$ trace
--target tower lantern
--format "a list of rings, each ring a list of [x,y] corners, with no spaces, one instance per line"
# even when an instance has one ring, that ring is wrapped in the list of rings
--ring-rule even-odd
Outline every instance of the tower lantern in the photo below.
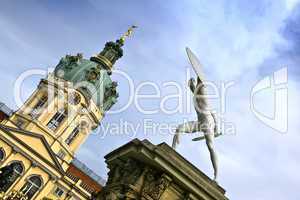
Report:
[[[123,51],[122,46],[124,45],[126,38],[130,37],[132,35],[133,31],[133,29],[137,28],[137,26],[131,26],[126,33],[121,36],[120,39],[116,40],[116,42],[111,42],[113,41],[108,42],[105,44],[105,48],[98,54],[94,56],[92,56],[90,60],[98,63],[108,70],[111,70],[116,61],[123,56]]]

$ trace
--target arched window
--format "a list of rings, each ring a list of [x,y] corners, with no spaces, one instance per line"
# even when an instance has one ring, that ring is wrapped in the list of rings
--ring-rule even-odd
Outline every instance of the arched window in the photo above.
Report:
[[[1,167],[0,182],[0,191],[6,192],[13,184],[22,174],[24,172],[24,168],[22,163],[18,161],[15,161],[10,164],[2,168]]]
[[[42,181],[40,177],[40,176],[35,175],[28,178],[28,179],[22,188],[21,191],[24,195],[26,195],[29,200],[33,197],[42,186]]]
[[[54,131],[55,131],[64,120],[65,119],[67,114],[66,109],[62,109],[58,111],[47,124],[48,128]]]
[[[0,162],[4,160],[5,156],[5,152],[3,148],[0,148]]]

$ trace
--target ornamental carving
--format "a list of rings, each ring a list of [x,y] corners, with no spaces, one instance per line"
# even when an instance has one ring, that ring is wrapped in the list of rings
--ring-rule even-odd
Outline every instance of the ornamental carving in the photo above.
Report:
[[[100,75],[100,68],[96,67],[92,67],[91,69],[87,70],[85,77],[87,81],[88,80],[90,82],[95,83],[98,79],[99,81]]]
[[[95,199],[103,200],[110,199],[124,199],[128,200],[132,199],[149,200],[159,200],[165,190],[169,187],[171,179],[160,171],[145,165],[138,161],[134,159],[129,158],[125,161],[119,161],[109,166],[110,170],[109,174],[109,178],[107,184],[100,193]]]

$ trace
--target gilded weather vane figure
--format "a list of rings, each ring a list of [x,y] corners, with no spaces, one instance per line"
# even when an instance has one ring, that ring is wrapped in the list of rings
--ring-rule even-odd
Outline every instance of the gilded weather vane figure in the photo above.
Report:
[[[121,36],[120,40],[124,43],[126,38],[130,37],[133,33],[133,30],[137,28],[138,28],[138,26],[132,25],[127,31],[126,33]]]

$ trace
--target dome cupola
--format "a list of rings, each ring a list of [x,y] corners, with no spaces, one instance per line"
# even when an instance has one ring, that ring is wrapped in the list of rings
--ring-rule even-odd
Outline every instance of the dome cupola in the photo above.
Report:
[[[93,56],[89,59],[85,59],[82,54],[72,55],[67,55],[60,60],[54,71],[54,75],[59,78],[61,78],[69,82],[89,100],[92,100],[101,110],[106,111],[111,108],[112,105],[116,103],[118,96],[116,88],[117,86],[117,82],[112,81],[110,75],[111,75],[113,66],[117,60],[123,56],[123,51],[122,46],[124,45],[125,39],[131,35],[133,30],[137,26],[132,26],[122,37],[114,42],[111,41],[106,43],[104,49],[97,55]]]

